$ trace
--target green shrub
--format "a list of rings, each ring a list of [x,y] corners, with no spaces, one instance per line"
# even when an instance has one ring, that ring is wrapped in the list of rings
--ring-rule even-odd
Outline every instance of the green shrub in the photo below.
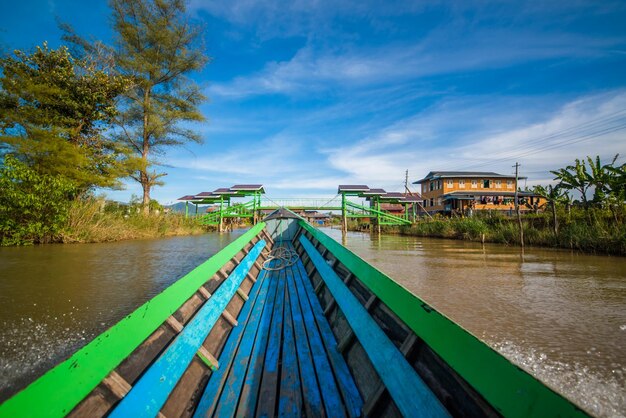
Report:
[[[6,155],[3,164],[0,168],[0,245],[18,245],[50,242],[56,239],[67,221],[72,198],[76,192],[75,184],[63,177],[38,173],[10,155]]]

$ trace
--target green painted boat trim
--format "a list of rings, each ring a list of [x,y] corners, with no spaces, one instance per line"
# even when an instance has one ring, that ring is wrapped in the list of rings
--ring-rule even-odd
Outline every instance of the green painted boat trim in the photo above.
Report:
[[[96,338],[69,358],[46,373],[0,406],[0,417],[60,417],[66,415],[84,398],[114,369],[227,262],[266,226],[262,221],[202,264],[187,274],[149,301]]]
[[[588,417],[587,413],[571,402],[511,362],[487,345],[400,285],[330,237],[301,220],[300,225],[317,239],[349,270],[357,277],[445,361],[486,399],[493,407],[506,417]]]

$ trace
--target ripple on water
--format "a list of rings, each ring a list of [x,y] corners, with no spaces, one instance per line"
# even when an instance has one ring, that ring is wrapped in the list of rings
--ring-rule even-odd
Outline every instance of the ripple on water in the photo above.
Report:
[[[5,322],[0,323],[3,331],[0,335],[0,384],[0,403],[25,386],[57,363],[62,359],[67,358],[74,352],[86,344],[96,336],[85,324],[75,323],[71,328],[60,324],[60,318],[46,317],[44,321],[38,320],[36,321],[29,317],[11,323]]]
[[[587,366],[576,363],[567,363],[551,359],[548,355],[532,348],[523,348],[509,341],[501,341],[490,344],[493,348],[556,391],[571,399],[577,399],[577,404],[592,414],[599,417],[626,417],[626,368],[616,362],[612,371],[612,377],[597,373]]]

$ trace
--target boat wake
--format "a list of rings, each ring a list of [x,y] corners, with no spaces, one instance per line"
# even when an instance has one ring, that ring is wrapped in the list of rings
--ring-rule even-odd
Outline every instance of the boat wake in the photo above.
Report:
[[[552,359],[547,355],[535,349],[521,347],[510,341],[501,341],[496,343],[490,342],[491,346],[510,360],[531,374],[587,411],[598,417],[626,417],[626,366],[615,363],[611,371],[611,377],[578,363],[568,363]]]

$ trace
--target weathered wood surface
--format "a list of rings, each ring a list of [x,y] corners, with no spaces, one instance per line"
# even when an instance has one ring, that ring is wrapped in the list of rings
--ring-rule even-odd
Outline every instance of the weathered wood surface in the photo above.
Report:
[[[135,384],[131,390],[111,413],[110,417],[129,417],[154,416],[162,407],[175,386],[189,365],[199,348],[206,338],[218,318],[222,315],[230,301],[264,246],[266,242],[260,241],[235,269],[221,286],[217,290],[212,297],[198,312],[175,340]]]
[[[240,324],[230,335],[220,360],[221,368],[211,375],[195,414],[196,417],[223,416],[298,416],[321,417],[360,416],[363,403],[345,362],[336,349],[336,342],[312,289],[308,277],[304,276],[304,266],[300,262],[281,271],[267,271],[261,292],[256,300],[252,295],[243,307],[250,310],[250,315],[240,315]]]
[[[449,415],[437,398],[410,365],[402,354],[380,328],[366,310],[329,265],[310,241],[304,236],[300,236],[300,241],[315,267],[336,300],[339,307],[344,312],[351,327],[367,354],[394,401],[404,416],[424,416],[443,417]]]

